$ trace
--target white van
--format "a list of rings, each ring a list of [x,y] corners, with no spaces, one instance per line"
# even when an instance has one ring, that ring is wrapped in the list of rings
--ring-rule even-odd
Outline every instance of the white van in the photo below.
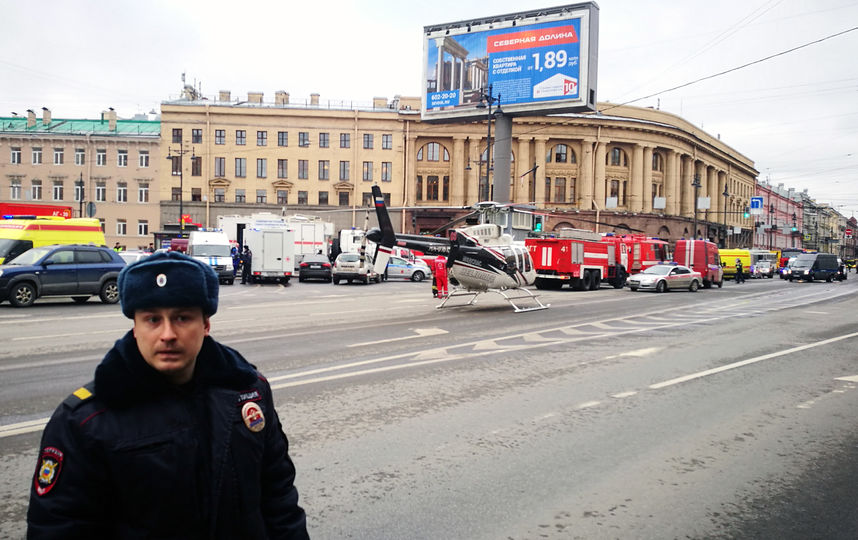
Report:
[[[287,229],[278,228],[279,229],[250,229],[244,231],[244,239],[252,254],[250,278],[252,282],[270,280],[288,283],[295,270],[295,249],[296,245],[294,231]]]
[[[230,242],[226,234],[220,231],[191,231],[188,241],[188,255],[208,264],[213,268],[218,276],[220,283],[232,285],[235,278]]]

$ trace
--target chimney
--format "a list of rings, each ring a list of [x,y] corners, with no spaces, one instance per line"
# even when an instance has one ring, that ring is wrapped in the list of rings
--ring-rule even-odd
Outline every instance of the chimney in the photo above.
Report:
[[[27,113],[27,128],[30,128],[35,127],[36,123],[36,117],[34,111],[28,108]]]
[[[263,92],[248,92],[248,102],[250,103],[261,104],[263,101]]]
[[[51,112],[48,108],[44,107],[42,108],[43,114],[43,125],[48,126],[46,125],[50,125],[52,121]]]
[[[117,119],[115,110],[111,107],[107,111],[108,127],[109,131],[116,131],[116,125]]]
[[[386,97],[374,97],[373,100],[373,108],[376,109],[383,109],[387,108],[387,101]]]
[[[289,104],[289,93],[282,91],[275,91],[275,104],[280,105],[285,105]]]
[[[231,100],[230,91],[228,90],[220,90],[219,93],[219,101],[224,102],[228,102]]]
[[[316,93],[311,93],[310,96],[310,105],[313,106],[318,106],[319,102],[320,94]]]

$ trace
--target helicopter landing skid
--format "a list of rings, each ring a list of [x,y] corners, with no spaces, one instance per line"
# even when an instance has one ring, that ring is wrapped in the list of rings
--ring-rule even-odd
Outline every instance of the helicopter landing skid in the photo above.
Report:
[[[448,301],[454,297],[458,297],[471,296],[470,300],[465,305],[474,305],[479,294],[486,292],[491,292],[501,295],[514,309],[515,313],[541,310],[549,308],[551,304],[544,304],[539,300],[537,295],[526,289],[511,289],[507,290],[491,289],[484,291],[472,291],[464,290],[451,292],[435,309],[440,309],[444,308]],[[515,301],[525,300],[534,301],[536,305],[527,307],[522,307]],[[511,290],[520,291],[521,294],[515,295],[508,294]]]

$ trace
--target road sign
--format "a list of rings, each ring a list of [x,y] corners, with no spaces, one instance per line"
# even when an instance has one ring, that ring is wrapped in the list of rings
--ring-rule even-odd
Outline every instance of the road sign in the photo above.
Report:
[[[846,229],[845,232],[845,238],[850,239],[852,238],[853,230],[851,229]]]
[[[754,196],[756,197],[751,197],[750,202],[750,214],[754,215],[758,215],[762,214],[763,202],[763,197],[759,196],[760,197]]]

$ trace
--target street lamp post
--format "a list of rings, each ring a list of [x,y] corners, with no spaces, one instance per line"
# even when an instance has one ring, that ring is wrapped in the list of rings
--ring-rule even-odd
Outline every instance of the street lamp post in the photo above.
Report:
[[[694,222],[692,234],[692,239],[697,239],[698,212],[698,191],[701,186],[699,174],[695,174],[691,185],[694,187]]]
[[[184,227],[183,196],[183,156],[188,152],[181,142],[178,152],[178,158],[180,182],[179,201],[179,213],[180,231],[184,234]],[[171,160],[171,175],[175,175],[174,155],[173,157],[171,147],[168,147],[168,155],[166,159]],[[192,161],[195,157],[194,153],[192,148]]]
[[[725,234],[724,247],[728,248],[729,241],[728,243],[729,238],[727,222],[727,209],[729,193],[728,190],[728,185],[726,182],[725,185],[724,191],[722,194],[724,198],[724,218]]]
[[[769,214],[769,250],[772,250],[773,239],[774,229],[773,217],[775,212],[774,205],[773,203],[770,203]]]
[[[489,84],[488,93],[485,93],[481,88],[480,101],[475,108],[487,108],[487,138],[486,161],[486,196],[484,200],[491,198],[489,186],[491,166],[492,130],[491,124],[493,116],[492,107],[495,103],[498,103],[496,113],[500,111],[500,105],[501,95],[499,94],[495,98],[493,94],[493,85]],[[480,162],[480,179],[482,180],[481,172],[482,160]]]
[[[79,217],[83,217],[83,209],[85,196],[84,193],[84,182],[82,177],[82,173],[80,173],[80,176],[76,183],[78,189],[79,207]]]

